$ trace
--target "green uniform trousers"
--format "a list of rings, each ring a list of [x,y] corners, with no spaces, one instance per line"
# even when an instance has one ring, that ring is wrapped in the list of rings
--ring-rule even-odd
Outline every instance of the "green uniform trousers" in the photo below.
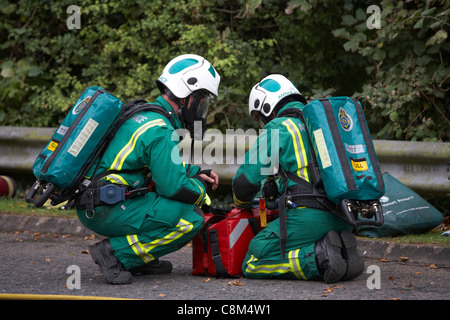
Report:
[[[321,277],[316,267],[314,247],[315,243],[328,233],[331,229],[339,233],[345,230],[351,230],[352,227],[336,216],[332,213],[320,210],[307,208],[298,208],[285,211],[287,214],[286,224],[287,230],[287,238],[285,259],[283,259],[280,250],[279,219],[270,222],[267,227],[255,236],[250,243],[248,252],[246,256],[242,267],[244,274],[247,278],[260,278],[297,279],[309,280],[316,279]]]
[[[85,227],[93,231],[109,238],[115,257],[128,269],[143,265],[160,257],[177,250],[190,241],[201,228],[204,220],[202,210],[192,204],[184,203],[159,196],[152,191],[143,196],[123,201],[112,206],[106,206],[96,207],[94,216],[87,214],[84,210],[77,210],[78,217]]]

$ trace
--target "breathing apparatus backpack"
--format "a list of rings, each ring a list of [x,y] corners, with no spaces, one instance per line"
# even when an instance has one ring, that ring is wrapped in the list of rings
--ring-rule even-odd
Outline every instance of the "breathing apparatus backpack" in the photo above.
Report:
[[[362,107],[359,102],[348,97],[334,97],[326,99],[315,100],[306,105],[303,110],[292,108],[283,111],[276,117],[297,117],[305,124],[311,145],[310,156],[311,160],[308,164],[308,172],[311,182],[307,181],[294,174],[280,168],[278,173],[283,180],[285,193],[280,196],[278,203],[280,222],[281,251],[284,252],[286,240],[285,215],[286,205],[288,208],[305,207],[316,208],[330,211],[352,226],[367,225],[381,226],[383,222],[383,212],[379,199],[384,195],[385,189],[381,171],[373,145]],[[297,186],[288,190],[288,180],[295,182]]]
[[[50,197],[52,205],[57,205],[65,201],[70,201],[84,192],[95,182],[103,178],[104,174],[95,175],[97,167],[104,152],[122,124],[134,114],[139,111],[148,110],[160,113],[170,120],[172,115],[160,106],[147,103],[143,100],[134,100],[126,104],[112,94],[100,87],[89,87],[81,95],[51,138],[44,149],[40,153],[34,163],[32,169],[36,179],[26,196],[26,201],[40,208]],[[94,167],[94,172],[90,178],[85,175]],[[39,198],[35,199],[37,193]]]

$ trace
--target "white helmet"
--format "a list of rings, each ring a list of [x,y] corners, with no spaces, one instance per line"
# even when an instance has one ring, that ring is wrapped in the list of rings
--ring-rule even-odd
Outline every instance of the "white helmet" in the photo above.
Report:
[[[185,98],[195,91],[201,90],[205,90],[214,96],[218,96],[218,91],[220,80],[220,76],[211,64],[204,58],[200,56],[192,54],[185,54],[172,59],[166,66],[157,81],[157,86],[163,94],[166,86],[177,98]]]
[[[166,93],[170,99],[178,105],[178,116],[181,121],[183,127],[187,129],[195,139],[201,139],[206,131],[206,117],[209,106],[209,101],[212,96],[218,96],[218,90],[220,82],[220,76],[211,64],[207,60],[200,56],[192,54],[185,54],[172,59],[166,66],[161,75],[156,82],[161,93]],[[201,121],[202,125],[201,128],[196,127],[194,122]],[[181,103],[180,100],[188,97],[193,98]]]
[[[252,116],[257,112],[261,113],[266,119],[270,116],[272,112],[281,100],[289,96],[292,100],[296,100],[306,104],[306,100],[291,81],[282,75],[278,74],[273,74],[266,77],[252,88],[249,99],[249,115]]]

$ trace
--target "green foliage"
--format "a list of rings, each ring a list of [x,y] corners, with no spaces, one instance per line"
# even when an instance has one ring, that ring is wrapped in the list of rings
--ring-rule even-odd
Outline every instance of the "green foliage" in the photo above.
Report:
[[[436,141],[448,141],[450,137],[450,110],[449,106],[450,74],[450,67],[448,63],[450,56],[450,44],[447,39],[450,28],[450,1],[396,1],[386,0],[381,2],[381,29],[368,30],[366,23],[367,18],[362,8],[358,8],[352,12],[342,16],[342,28],[333,31],[334,35],[347,40],[343,47],[349,52],[353,52],[368,58],[369,64],[365,67],[369,77],[362,90],[354,95],[366,104],[366,117],[379,138],[389,139]]]
[[[449,1],[430,1],[382,2],[382,27],[378,30],[368,30],[366,26],[368,1],[330,0],[241,0],[121,1],[107,2],[80,0],[75,4],[81,8],[81,29],[69,30],[66,23],[71,14],[66,9],[74,2],[67,0],[50,3],[44,0],[0,0],[0,67],[1,71],[0,94],[0,125],[39,126],[57,126],[84,89],[89,86],[102,86],[125,101],[140,97],[152,101],[159,95],[155,82],[166,63],[179,54],[196,53],[211,61],[222,77],[220,94],[208,118],[209,126],[221,129],[253,126],[247,114],[248,95],[253,85],[269,73],[282,73],[291,79],[308,98],[330,95],[355,95],[364,102],[371,130],[383,139],[448,140],[449,111],[446,105],[449,77],[447,36]]]

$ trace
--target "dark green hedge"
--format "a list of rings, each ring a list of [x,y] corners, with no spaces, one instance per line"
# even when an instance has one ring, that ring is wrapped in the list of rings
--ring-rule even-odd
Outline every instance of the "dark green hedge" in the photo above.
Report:
[[[374,1],[294,0],[289,1],[251,0],[113,1],[109,3],[82,0],[75,3],[81,10],[81,28],[69,30],[66,23],[73,13],[66,10],[74,1],[2,0],[0,4],[0,61],[1,71],[0,94],[0,125],[29,126],[57,126],[86,86],[102,86],[126,101],[137,97],[153,100],[158,94],[154,81],[171,58],[183,53],[201,54],[211,61],[222,76],[220,95],[208,120],[211,126],[221,129],[251,126],[247,113],[247,98],[252,86],[268,73],[282,73],[291,79],[309,99],[331,95],[347,95],[356,97],[363,101],[371,130],[378,138],[435,141],[449,141],[449,103],[450,69],[448,65],[450,48],[448,40],[450,1],[383,1],[376,3],[381,10],[380,29],[368,29],[366,20],[374,18],[366,10]]]

